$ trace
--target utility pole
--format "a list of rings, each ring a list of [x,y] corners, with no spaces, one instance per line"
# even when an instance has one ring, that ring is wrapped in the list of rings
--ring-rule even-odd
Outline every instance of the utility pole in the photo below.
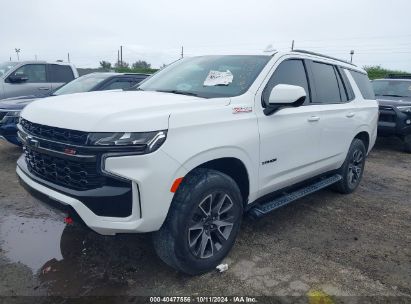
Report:
[[[10,61],[12,61],[11,55],[10,57]]]
[[[120,52],[118,49],[117,54],[117,65],[119,68],[120,64]]]
[[[351,62],[350,60],[351,64],[353,60],[354,50],[351,50],[350,52],[351,58]]]
[[[70,55],[71,54],[67,53],[67,59],[70,64]]]
[[[120,66],[123,66],[123,46],[120,46]]]
[[[182,45],[181,50],[181,58],[185,57],[184,56],[184,49]]]
[[[291,51],[295,50],[294,49],[294,40],[292,40]]]
[[[15,53],[16,51],[18,62],[19,60],[19,54],[21,50],[22,49],[16,48],[15,49]]]

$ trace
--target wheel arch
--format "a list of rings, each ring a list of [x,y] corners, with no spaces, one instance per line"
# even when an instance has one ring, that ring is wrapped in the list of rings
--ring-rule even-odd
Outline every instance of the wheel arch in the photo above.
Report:
[[[187,175],[194,170],[198,168],[207,168],[219,171],[231,177],[237,184],[242,195],[244,204],[254,199],[253,195],[257,192],[257,174],[253,168],[251,159],[241,150],[233,148],[223,150],[211,150],[203,152],[193,157],[183,164],[184,168],[188,171]]]
[[[367,152],[368,154],[370,142],[370,134],[366,131],[360,131],[355,135],[354,139],[360,139],[364,144]]]

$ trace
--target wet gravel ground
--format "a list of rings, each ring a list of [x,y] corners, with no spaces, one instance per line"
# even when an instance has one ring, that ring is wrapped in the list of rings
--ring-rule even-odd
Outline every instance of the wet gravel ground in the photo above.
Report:
[[[316,292],[336,296],[378,296],[373,299],[388,299],[381,296],[392,296],[404,303],[410,301],[411,291],[411,155],[401,151],[400,143],[395,139],[384,139],[378,141],[368,160],[362,184],[354,194],[346,196],[324,190],[285,207],[258,221],[244,220],[239,239],[225,262],[230,266],[225,273],[212,272],[198,277],[190,277],[176,272],[165,265],[157,258],[151,245],[150,235],[122,235],[114,237],[101,236],[82,227],[74,225],[66,226],[63,222],[63,215],[50,211],[25,192],[18,183],[15,173],[15,163],[22,150],[0,141],[0,300],[6,296],[32,296],[53,295],[57,296],[154,295],[251,295],[304,296]]]

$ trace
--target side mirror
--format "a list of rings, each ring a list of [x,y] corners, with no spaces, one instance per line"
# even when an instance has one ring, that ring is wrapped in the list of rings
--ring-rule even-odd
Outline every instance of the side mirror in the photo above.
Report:
[[[288,105],[293,104],[296,106],[302,105],[306,97],[306,93],[304,88],[299,86],[290,85],[282,84],[277,84],[272,90],[269,97],[269,105],[275,105],[273,106],[282,105]]]
[[[20,74],[18,75],[10,75],[8,78],[8,80],[12,83],[20,83],[28,81],[28,77],[24,74]]]

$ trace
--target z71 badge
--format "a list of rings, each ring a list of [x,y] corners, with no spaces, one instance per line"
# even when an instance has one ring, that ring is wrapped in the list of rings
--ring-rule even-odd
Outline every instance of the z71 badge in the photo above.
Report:
[[[247,113],[252,112],[252,107],[234,107],[233,110],[233,114]]]

